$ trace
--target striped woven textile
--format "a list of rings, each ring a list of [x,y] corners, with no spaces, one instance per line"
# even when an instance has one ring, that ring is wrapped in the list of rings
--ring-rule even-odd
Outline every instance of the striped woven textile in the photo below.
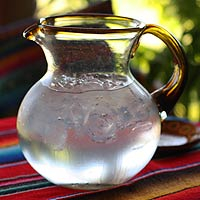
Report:
[[[154,157],[148,165],[137,175],[124,185],[111,190],[95,192],[96,191],[85,191],[69,189],[54,185],[46,180],[35,171],[28,163],[25,159],[20,149],[16,128],[16,118],[14,117],[8,118],[0,119],[0,199],[5,200],[43,200],[47,199],[56,200],[73,198],[74,199],[121,199],[139,199],[143,200],[148,199],[169,200],[182,199],[194,200],[200,199],[200,145],[197,145],[186,152],[163,157]]]
[[[22,33],[25,29],[35,21],[34,19],[24,19],[26,20],[19,21],[15,23],[0,27],[0,98],[0,117],[11,116],[16,114],[20,103],[22,99],[27,92],[30,87],[43,75],[46,69],[46,61],[42,50],[39,46],[34,43],[23,38]]]

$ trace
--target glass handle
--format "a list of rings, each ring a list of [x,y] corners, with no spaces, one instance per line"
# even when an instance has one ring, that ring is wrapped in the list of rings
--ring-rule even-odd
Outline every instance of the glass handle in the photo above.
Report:
[[[183,49],[181,45],[175,37],[163,28],[156,25],[149,24],[147,25],[146,25],[142,31],[140,37],[144,34],[149,33],[157,37],[163,41],[167,46],[170,50],[173,56],[174,70],[172,75],[170,79],[165,85],[158,89],[152,92],[151,95],[157,104],[162,117],[162,112],[166,112],[167,115],[172,109],[176,103],[183,91],[187,78],[187,62],[185,54]]]

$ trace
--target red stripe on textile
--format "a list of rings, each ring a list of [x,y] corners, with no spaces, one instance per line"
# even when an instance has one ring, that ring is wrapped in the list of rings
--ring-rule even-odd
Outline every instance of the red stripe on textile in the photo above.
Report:
[[[26,67],[26,63],[30,63],[33,60],[37,60],[39,58],[44,58],[44,55],[39,51],[37,46],[33,46],[33,47],[26,48],[21,51],[20,51],[5,58],[1,60],[0,61],[0,76],[1,76],[11,71],[12,70],[19,68]]]
[[[16,117],[11,117],[9,118],[1,119],[0,122],[0,148],[7,147],[9,146],[18,144],[19,140],[18,139],[16,127]]]
[[[75,196],[80,196],[89,193],[91,193],[91,191],[87,192],[88,191],[82,191],[65,188],[57,186],[51,186],[44,188],[34,189],[17,193],[12,194],[8,195],[0,196],[0,199],[5,200],[40,200],[55,199],[60,196],[67,195],[67,199],[68,198]],[[93,192],[94,194],[94,191]]]
[[[200,150],[196,151],[194,151],[183,154],[179,155],[181,156],[168,157],[158,160],[151,160],[149,164],[140,172],[127,183],[128,184],[130,184],[130,182],[134,182],[149,176],[166,172],[169,172],[181,170],[188,168],[194,167],[196,166],[200,166]]]
[[[6,147],[13,146],[19,143],[19,140],[17,136],[16,129],[15,132],[8,134],[6,134],[6,133],[1,135],[1,131],[0,134],[0,148],[4,148]]]
[[[182,191],[179,191],[175,193],[171,194],[167,194],[167,196],[162,196],[164,197],[155,198],[158,200],[196,200],[200,199],[200,186],[196,186],[198,187],[188,188]]]
[[[30,182],[40,180],[44,180],[44,178],[37,173],[33,174],[31,174],[20,176],[13,177],[2,179],[0,181],[1,181],[0,183],[0,187],[7,186],[15,185],[18,184]]]
[[[0,131],[4,131],[9,129],[13,129],[16,128],[16,117],[9,117],[11,118],[6,118],[0,119]]]
[[[36,172],[30,165],[27,161],[21,161],[19,162],[11,163],[0,165],[0,180],[2,179],[11,178],[9,177],[23,176],[28,174],[32,175],[30,174],[35,174]]]

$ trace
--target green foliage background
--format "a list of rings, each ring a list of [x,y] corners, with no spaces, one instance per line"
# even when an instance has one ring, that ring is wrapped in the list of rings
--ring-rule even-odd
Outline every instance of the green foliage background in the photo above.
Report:
[[[188,1],[178,0],[175,1],[171,0],[160,2],[163,7],[161,18],[163,19],[163,27],[165,27],[165,21],[174,19],[174,21],[177,21],[180,27],[181,32],[179,40],[182,44],[185,51],[188,62],[189,71],[187,84],[183,94],[174,109],[174,115],[181,117],[186,117],[193,121],[200,121],[200,0],[192,0]],[[148,90],[152,89],[148,86],[153,84],[157,80],[161,83],[166,83],[169,79],[170,75],[172,74],[173,68],[169,66],[172,58],[170,53],[166,47],[159,50],[154,50],[149,47],[143,46],[138,49],[137,55],[132,63],[132,67],[138,69],[144,68],[148,68],[148,72],[146,77],[144,83]],[[145,2],[153,3],[150,0]],[[177,27],[172,27],[175,31]]]

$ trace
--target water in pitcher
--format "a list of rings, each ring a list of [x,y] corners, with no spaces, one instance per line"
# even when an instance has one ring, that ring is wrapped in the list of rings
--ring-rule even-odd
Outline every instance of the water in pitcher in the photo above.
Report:
[[[145,91],[139,92],[133,82],[125,86],[109,90],[91,90],[84,92],[59,92],[45,86],[40,80],[27,95],[26,99],[21,106],[18,115],[18,127],[20,138],[21,146],[25,156],[32,166],[47,179],[52,182],[63,186],[86,189],[89,184],[90,188],[97,189],[104,187],[110,187],[125,182],[131,178],[147,164],[154,153],[159,140],[160,130],[160,121],[156,107],[153,102],[144,101],[150,97]]]

